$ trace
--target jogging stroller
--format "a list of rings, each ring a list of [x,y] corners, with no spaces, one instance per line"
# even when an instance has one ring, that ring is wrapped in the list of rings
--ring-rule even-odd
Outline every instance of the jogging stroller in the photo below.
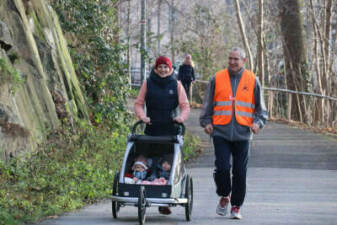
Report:
[[[112,215],[116,220],[119,211],[122,206],[133,206],[138,207],[138,216],[139,224],[145,224],[146,215],[146,208],[151,206],[166,207],[174,207],[179,205],[185,207],[185,216],[187,221],[191,221],[191,217],[193,202],[193,183],[191,175],[187,174],[185,167],[182,148],[183,144],[183,138],[185,131],[185,125],[176,123],[180,128],[178,135],[166,136],[152,136],[136,134],[136,127],[144,122],[139,121],[133,125],[132,133],[129,136],[120,172],[116,172],[113,183],[112,204]],[[160,185],[128,183],[126,180],[136,156],[141,154],[145,155],[152,160],[152,169],[156,169],[155,164],[160,160],[163,155],[170,155],[172,160],[171,165],[171,169],[166,184]]]

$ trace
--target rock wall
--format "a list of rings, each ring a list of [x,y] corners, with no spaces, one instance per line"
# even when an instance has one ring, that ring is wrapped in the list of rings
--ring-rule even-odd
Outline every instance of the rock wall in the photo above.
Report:
[[[89,119],[84,99],[74,69],[58,19],[54,11],[46,0],[0,0],[0,7],[0,158],[5,159],[9,156],[34,151],[37,144],[43,140],[49,131],[58,127],[62,118],[79,118]],[[24,81],[20,84],[12,72],[17,72]],[[16,91],[12,89],[17,86]]]

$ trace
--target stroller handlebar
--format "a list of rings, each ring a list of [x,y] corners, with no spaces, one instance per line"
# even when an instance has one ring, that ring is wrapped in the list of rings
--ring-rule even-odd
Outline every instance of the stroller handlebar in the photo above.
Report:
[[[178,125],[181,129],[179,129],[179,133],[177,134],[184,136],[185,132],[185,125],[183,123],[179,123],[175,121],[172,121],[172,124],[174,124]],[[133,136],[136,132],[136,130],[137,126],[144,123],[142,120],[140,120],[136,122],[133,126],[132,130],[132,134]],[[156,123],[155,121],[154,123]]]

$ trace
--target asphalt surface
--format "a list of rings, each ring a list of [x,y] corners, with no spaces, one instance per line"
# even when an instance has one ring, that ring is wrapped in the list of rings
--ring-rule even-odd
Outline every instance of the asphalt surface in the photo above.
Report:
[[[194,185],[194,199],[192,221],[186,222],[184,208],[179,206],[172,208],[172,214],[168,216],[160,215],[156,207],[149,207],[146,212],[146,224],[191,224],[196,225],[227,224],[250,225],[337,225],[337,138],[314,133],[285,125],[276,123],[269,123],[261,133],[255,136],[251,148],[247,182],[247,193],[245,202],[241,209],[243,220],[233,220],[228,217],[221,217],[215,213],[218,197],[215,193],[215,186],[212,178],[213,164],[213,149],[209,138],[198,125],[198,110],[192,110],[191,115],[186,124],[190,132],[201,137],[205,150],[201,156],[187,164],[188,173],[192,174]],[[88,206],[78,211],[66,214],[56,219],[46,220],[38,225],[101,225],[138,224],[137,211],[136,207],[129,206],[121,208],[118,219],[113,219],[111,212],[111,201],[106,200],[97,204]]]

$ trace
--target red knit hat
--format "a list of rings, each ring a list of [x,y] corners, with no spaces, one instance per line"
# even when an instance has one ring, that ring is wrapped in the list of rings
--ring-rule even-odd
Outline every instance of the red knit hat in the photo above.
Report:
[[[168,66],[170,69],[171,71],[172,69],[172,64],[169,58],[164,56],[161,56],[156,59],[155,68],[157,68],[160,64],[164,64]]]

